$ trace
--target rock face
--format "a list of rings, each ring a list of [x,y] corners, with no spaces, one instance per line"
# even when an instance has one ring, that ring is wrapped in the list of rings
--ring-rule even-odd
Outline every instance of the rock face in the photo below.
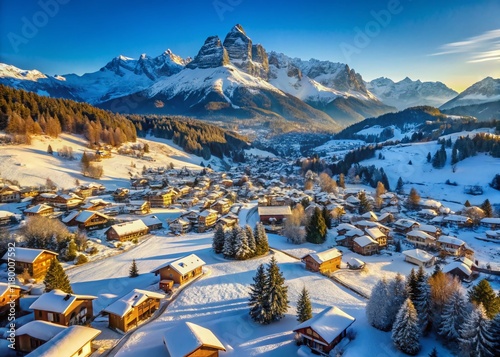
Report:
[[[204,44],[199,51],[194,60],[188,63],[186,67],[191,69],[198,68],[214,68],[222,66],[229,64],[229,59],[227,50],[222,45],[220,40],[218,36],[212,36],[207,38]]]

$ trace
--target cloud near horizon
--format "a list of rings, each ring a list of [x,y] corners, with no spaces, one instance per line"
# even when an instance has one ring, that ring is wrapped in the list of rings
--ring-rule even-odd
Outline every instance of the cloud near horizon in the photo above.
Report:
[[[472,55],[466,62],[469,63],[479,63],[493,61],[500,61],[500,29],[493,30],[487,31],[482,34],[468,38],[462,41],[454,42],[442,45],[440,47],[438,52],[430,54],[430,56],[437,56],[453,54],[459,54],[464,53]]]

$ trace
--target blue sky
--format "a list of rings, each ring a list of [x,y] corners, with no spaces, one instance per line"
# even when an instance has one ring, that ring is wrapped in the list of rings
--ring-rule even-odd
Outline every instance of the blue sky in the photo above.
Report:
[[[240,23],[255,43],[260,43],[269,51],[273,50],[304,59],[314,58],[346,63],[368,80],[383,76],[399,81],[407,76],[413,79],[441,81],[457,90],[462,90],[471,84],[487,76],[500,77],[500,3],[496,0],[436,0],[364,0],[352,1],[330,0],[321,1],[239,0],[188,0],[184,1],[156,0],[129,1],[125,0],[28,0],[19,1],[0,0],[0,61],[25,69],[37,69],[48,74],[84,73],[98,70],[114,57],[121,54],[135,58],[144,53],[155,57],[168,48],[182,57],[195,56],[205,39],[211,35],[218,35],[222,40],[234,24]]]

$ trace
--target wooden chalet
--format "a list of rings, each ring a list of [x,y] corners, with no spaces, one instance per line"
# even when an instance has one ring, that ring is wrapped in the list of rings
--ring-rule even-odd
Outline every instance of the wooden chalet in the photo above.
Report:
[[[74,219],[74,220],[80,229],[92,230],[99,229],[106,227],[110,224],[110,220],[108,216],[96,211],[81,211]]]
[[[141,215],[143,214],[147,214],[151,212],[151,209],[149,201],[145,200],[129,200],[127,207],[129,212],[135,214]]]
[[[323,354],[327,355],[347,334],[347,329],[354,323],[355,318],[349,315],[337,307],[330,307],[325,309],[310,319],[302,323],[293,330],[296,334],[302,344],[307,346],[315,353]]]
[[[377,241],[370,237],[366,235],[363,236],[354,238],[353,243],[353,250],[357,253],[363,255],[372,255],[379,252],[379,245]]]
[[[374,227],[372,228],[366,228],[365,230],[366,234],[376,241],[377,241],[378,245],[379,245],[379,249],[383,249],[387,247],[387,237],[378,227]]]
[[[13,213],[8,211],[0,210],[0,226],[12,224],[14,219],[15,221],[15,217]]]
[[[153,192],[148,195],[144,198],[149,202],[151,207],[156,208],[161,208],[168,207],[173,203],[175,202],[176,194],[176,192],[170,189],[168,190],[157,192]]]
[[[129,189],[123,188],[117,188],[112,194],[112,196],[115,202],[120,202],[118,203],[124,202],[128,202],[129,198]]]
[[[155,215],[151,215],[151,216],[141,218],[141,219],[148,228],[149,232],[161,229],[163,228],[163,224],[161,220],[156,217]]]
[[[83,199],[74,193],[64,194],[46,193],[42,193],[36,197],[35,200],[36,203],[44,203],[60,209],[67,210],[74,208],[80,205],[83,201]]]
[[[319,253],[312,253],[308,254],[301,259],[306,265],[306,269],[311,271],[324,273],[325,274],[331,273],[341,268],[342,254],[337,248],[333,248]]]
[[[20,202],[21,198],[21,191],[19,187],[14,185],[4,185],[4,186],[0,188],[0,203],[13,203]]]
[[[111,226],[105,233],[108,240],[115,240],[124,241],[129,240],[140,237],[147,234],[149,230],[142,220],[137,220],[116,224]]]
[[[27,217],[34,216],[49,216],[53,214],[54,212],[54,207],[41,203],[43,204],[38,204],[29,208],[25,210],[24,209],[24,213]]]
[[[40,279],[44,277],[53,259],[57,259],[58,254],[54,252],[47,250],[16,247],[15,250],[15,269],[16,273],[21,273],[25,270],[35,279]],[[7,251],[1,260],[8,261],[9,254]]]
[[[66,327],[61,325],[39,320],[35,320],[27,323],[16,330],[15,339],[16,352],[26,354],[33,351],[53,338],[62,331],[66,329]]]
[[[118,330],[124,333],[132,328],[137,326],[139,322],[149,318],[160,307],[160,300],[166,297],[162,294],[139,289],[135,289],[108,306],[103,311],[103,313],[109,315],[109,327],[113,329]]]
[[[11,301],[15,301],[15,306],[19,306],[19,299],[22,295],[23,291],[21,287],[13,284],[8,284],[0,281],[0,318],[6,315],[10,309],[10,305]]]
[[[84,199],[89,197],[93,196],[93,188],[88,186],[81,186],[73,190],[73,193]]]
[[[221,215],[223,215],[227,214],[230,210],[232,204],[231,203],[228,199],[219,199],[221,200],[217,200],[214,204],[212,204],[211,208],[216,211]]]
[[[482,219],[481,218],[480,224],[485,227],[495,230],[495,229],[500,228],[500,218],[494,217],[487,217]]]
[[[172,233],[177,234],[184,234],[190,231],[192,225],[190,221],[182,218],[183,217],[179,217],[169,223],[169,228]]]
[[[172,280],[176,284],[182,285],[196,278],[202,274],[202,267],[206,264],[204,261],[194,254],[185,257],[162,266],[151,272],[156,275],[160,275],[160,280]]]
[[[211,209],[207,209],[205,210],[200,212],[198,216],[198,233],[202,233],[211,228],[215,226],[217,221],[218,215],[217,211]]]
[[[340,224],[336,227],[335,227],[339,236],[345,235],[348,231],[355,229],[357,229],[354,225],[347,223],[343,223],[341,224]]]
[[[419,230],[428,234],[436,238],[438,238],[442,233],[442,229],[433,225],[425,224],[421,224],[418,229]]]
[[[98,349],[93,345],[93,341],[102,331],[89,327],[74,325],[73,326],[67,327],[43,344],[31,353],[26,356],[29,357],[53,357],[57,356],[72,357],[89,357]]]
[[[456,256],[465,256],[467,249],[466,245],[464,241],[455,237],[443,235],[437,239],[436,244],[440,251],[444,252],[449,255]]]
[[[400,219],[395,222],[394,223],[394,228],[395,232],[405,234],[414,229],[418,229],[418,228],[420,224],[417,222],[412,220],[406,219]]]
[[[57,289],[55,289],[40,296],[36,301],[31,304],[30,309],[34,311],[35,320],[39,320],[51,322],[64,326],[89,324],[91,319],[93,318],[93,308],[92,301],[98,298],[96,296],[86,295],[79,295],[67,293]]]
[[[472,219],[466,216],[456,215],[450,215],[443,217],[443,224],[450,226],[465,227],[470,227],[474,224],[473,223]]]
[[[436,238],[433,236],[425,232],[418,229],[416,229],[411,231],[406,234],[407,241],[413,244],[418,248],[425,248],[433,246],[435,246],[436,242]]]
[[[423,250],[416,248],[418,249],[414,249],[403,251],[402,253],[405,257],[405,261],[409,262],[409,263],[424,267],[430,267],[434,265],[435,263],[435,257],[427,252]]]
[[[163,342],[167,350],[170,357],[219,357],[219,351],[226,351],[225,347],[215,335],[208,329],[190,322],[183,322],[166,332],[163,337]]]
[[[263,224],[282,224],[284,220],[291,216],[291,210],[289,206],[258,206],[258,212],[260,220]]]
[[[471,280],[473,273],[473,272],[471,268],[472,266],[462,261],[454,261],[444,267],[442,271],[445,273],[453,275],[458,277],[460,280],[469,281]]]

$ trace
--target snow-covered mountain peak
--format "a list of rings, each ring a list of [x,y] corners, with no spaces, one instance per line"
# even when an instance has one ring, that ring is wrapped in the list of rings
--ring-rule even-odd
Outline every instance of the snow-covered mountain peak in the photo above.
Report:
[[[23,70],[11,65],[0,63],[0,77],[17,79],[35,81],[47,78],[47,76],[37,70]]]
[[[449,109],[460,106],[464,106],[482,104],[492,102],[500,101],[500,79],[495,79],[491,77],[487,77],[482,80],[473,84],[453,99],[441,106],[441,109]]]
[[[205,41],[203,45],[196,56],[186,67],[191,69],[200,68],[214,68],[225,65],[229,64],[229,59],[227,51],[223,46],[218,36],[209,36]]]

